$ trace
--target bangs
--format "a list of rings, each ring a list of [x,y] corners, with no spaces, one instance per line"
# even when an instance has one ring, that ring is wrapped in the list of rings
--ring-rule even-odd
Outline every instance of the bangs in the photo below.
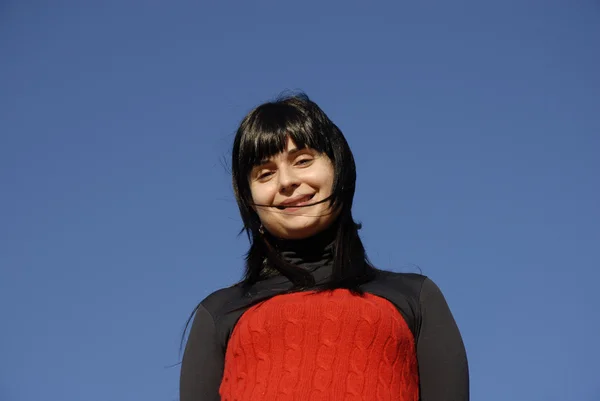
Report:
[[[316,104],[303,94],[298,94],[260,105],[245,116],[237,130],[232,151],[232,179],[234,192],[245,227],[248,232],[259,230],[260,222],[253,207],[250,185],[250,173],[254,167],[287,150],[288,138],[292,140],[298,149],[309,148],[328,157],[333,164],[334,174],[331,201],[332,208],[341,205],[349,212],[352,206],[356,179],[356,171],[353,155],[341,131]]]
[[[311,148],[321,153],[326,153],[331,159],[332,155],[330,142],[325,134],[326,128],[323,124],[316,121],[304,111],[290,104],[274,103],[269,103],[261,106],[252,112],[243,124],[243,130],[240,140],[238,160],[238,167],[243,176],[247,176],[252,168],[276,155],[285,151],[287,147],[287,139],[290,138],[298,148]]]

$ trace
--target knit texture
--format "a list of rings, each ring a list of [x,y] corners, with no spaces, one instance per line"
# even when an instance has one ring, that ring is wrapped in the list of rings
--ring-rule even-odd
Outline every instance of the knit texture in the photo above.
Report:
[[[419,380],[414,338],[404,319],[390,302],[374,295],[354,296],[347,290],[339,289],[332,292],[317,293],[305,292],[276,296],[251,308],[239,319],[230,338],[226,353],[224,374],[220,388],[221,400],[227,401],[419,401]]]

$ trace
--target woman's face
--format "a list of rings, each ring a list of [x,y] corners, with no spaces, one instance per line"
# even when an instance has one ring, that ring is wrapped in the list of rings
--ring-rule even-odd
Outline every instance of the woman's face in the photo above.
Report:
[[[328,227],[338,215],[330,210],[328,201],[305,207],[296,207],[302,205],[310,205],[323,200],[331,196],[334,178],[334,170],[331,160],[324,154],[319,153],[309,148],[298,149],[292,140],[288,138],[286,150],[252,169],[249,179],[250,188],[255,210],[259,217],[264,228],[277,237],[287,239],[300,239],[312,236]]]

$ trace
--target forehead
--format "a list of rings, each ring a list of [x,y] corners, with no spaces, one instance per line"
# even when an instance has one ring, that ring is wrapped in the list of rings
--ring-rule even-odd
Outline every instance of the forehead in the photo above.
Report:
[[[286,147],[284,152],[293,152],[294,150],[298,150],[298,147],[294,141],[289,135],[286,140]]]

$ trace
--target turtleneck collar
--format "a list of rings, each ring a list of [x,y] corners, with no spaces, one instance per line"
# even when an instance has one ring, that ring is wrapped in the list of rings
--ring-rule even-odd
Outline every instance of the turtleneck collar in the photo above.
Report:
[[[309,271],[315,271],[321,267],[333,265],[333,251],[335,240],[336,230],[336,226],[334,224],[325,230],[313,236],[304,239],[294,240],[276,238],[271,235],[269,239],[272,244],[278,251],[282,258],[288,262],[298,266]]]

